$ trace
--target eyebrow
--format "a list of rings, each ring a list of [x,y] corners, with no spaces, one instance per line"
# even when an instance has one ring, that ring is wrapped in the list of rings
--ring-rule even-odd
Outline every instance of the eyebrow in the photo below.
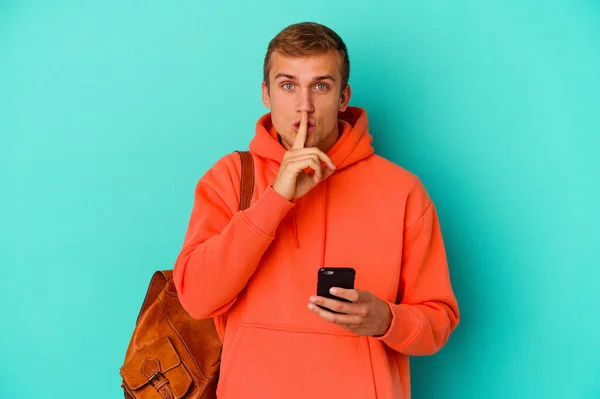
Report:
[[[275,76],[274,80],[278,79],[283,78],[291,80],[298,80],[296,76],[283,73],[279,73]],[[326,75],[318,76],[314,79],[315,81],[330,80],[334,82],[336,81],[334,77],[332,75],[328,74]]]
[[[332,75],[328,74],[326,75],[318,76],[314,79],[318,81],[326,80],[330,80],[334,82],[335,82],[335,78]]]

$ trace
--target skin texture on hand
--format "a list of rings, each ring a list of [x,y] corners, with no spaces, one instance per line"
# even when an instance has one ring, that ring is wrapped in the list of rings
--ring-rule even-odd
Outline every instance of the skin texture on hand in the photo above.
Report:
[[[392,313],[387,303],[369,292],[364,290],[354,289],[344,289],[335,287],[330,290],[331,294],[351,301],[351,303],[318,296],[311,296],[308,308],[313,312],[324,319],[358,335],[363,336],[381,336],[386,334],[390,327],[392,319]],[[323,309],[314,305],[319,305],[340,313],[334,313]]]

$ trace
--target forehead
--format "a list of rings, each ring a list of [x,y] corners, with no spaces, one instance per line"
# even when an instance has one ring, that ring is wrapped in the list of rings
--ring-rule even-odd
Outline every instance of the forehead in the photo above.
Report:
[[[271,54],[271,59],[269,75],[271,79],[275,76],[280,73],[297,76],[301,79],[309,79],[316,76],[332,75],[336,77],[341,77],[341,57],[338,51],[332,50],[325,53],[309,56],[292,57],[286,56],[276,51]]]

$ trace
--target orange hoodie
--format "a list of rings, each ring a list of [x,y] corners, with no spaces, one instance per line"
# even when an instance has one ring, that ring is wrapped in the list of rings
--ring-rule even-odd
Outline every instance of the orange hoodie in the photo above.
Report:
[[[183,246],[174,266],[174,279],[182,305],[195,318],[214,317],[224,345],[217,395],[221,399],[318,398],[410,398],[409,355],[431,355],[443,346],[459,320],[457,303],[451,287],[445,252],[435,208],[418,178],[401,167],[374,154],[365,110],[350,106],[339,118],[340,138],[328,153],[337,168],[334,174],[300,199],[290,202],[271,188],[285,152],[267,114],[258,121],[250,149],[255,159],[255,188],[251,208],[238,212],[241,162],[236,153],[223,157],[199,180],[195,194],[195,201]],[[382,337],[361,337],[326,321],[307,309],[310,295],[316,295],[317,271],[322,266],[353,267],[356,271],[355,287],[371,292],[389,304],[393,317],[389,331]]]

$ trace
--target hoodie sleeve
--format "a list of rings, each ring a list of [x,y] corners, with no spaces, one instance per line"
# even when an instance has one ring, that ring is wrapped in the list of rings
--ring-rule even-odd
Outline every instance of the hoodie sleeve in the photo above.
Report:
[[[379,338],[394,350],[407,355],[428,355],[437,352],[446,342],[459,321],[458,305],[452,289],[444,246],[435,206],[429,198],[420,181],[409,197],[407,204],[402,260],[398,296],[395,303],[388,303],[392,313],[392,323],[387,333]]]
[[[262,256],[273,240],[278,226],[287,213],[294,205],[270,187],[246,210],[239,212],[239,185],[241,162],[236,153],[237,162],[230,156],[217,163],[197,184],[192,212],[182,248],[175,262],[173,276],[181,304],[192,317],[199,319],[213,317],[227,312],[256,269]]]

